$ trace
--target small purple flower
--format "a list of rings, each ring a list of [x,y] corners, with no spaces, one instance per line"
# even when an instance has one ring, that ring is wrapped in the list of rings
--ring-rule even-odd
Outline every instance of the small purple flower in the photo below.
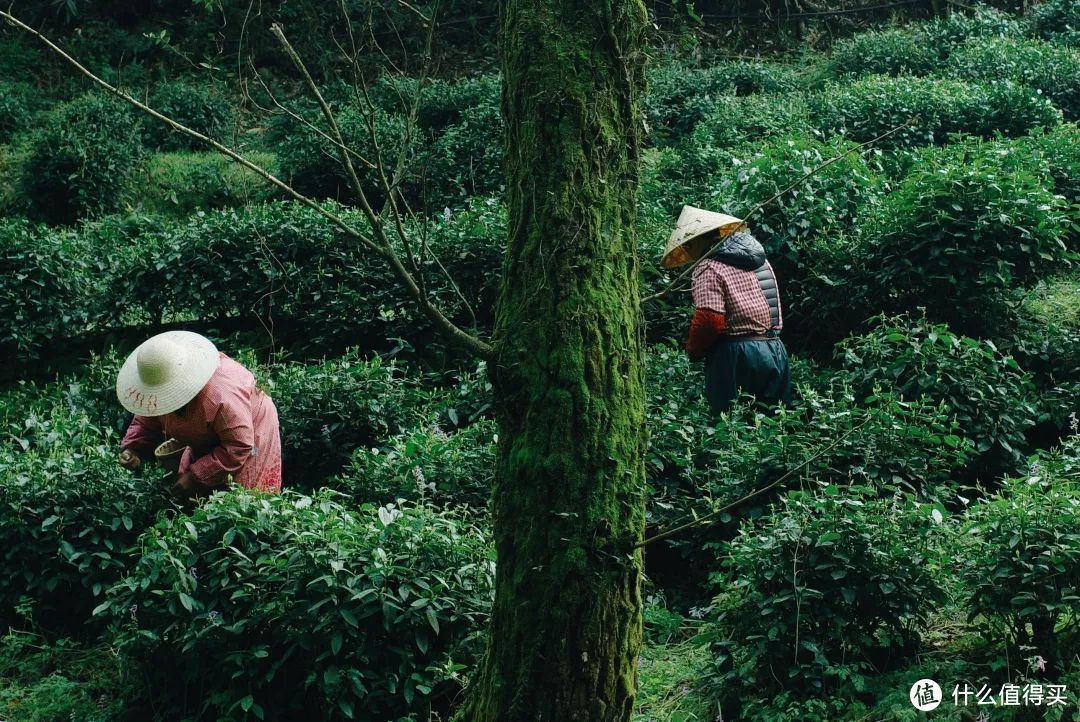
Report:
[[[213,610],[208,613],[208,621],[214,622],[220,618],[220,612],[216,610]]]
[[[129,608],[129,613],[133,620],[135,621],[138,609],[138,604],[132,604]]]
[[[194,579],[198,579],[199,577],[198,573],[197,568],[193,566],[189,569],[189,573]]]

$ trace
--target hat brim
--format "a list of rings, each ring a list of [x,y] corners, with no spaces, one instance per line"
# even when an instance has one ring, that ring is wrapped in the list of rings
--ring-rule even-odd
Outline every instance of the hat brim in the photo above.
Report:
[[[668,269],[682,266],[697,261],[713,246],[731,234],[747,226],[742,219],[708,229],[683,241],[667,251],[661,260],[661,266]]]
[[[174,377],[160,384],[146,384],[141,380],[138,369],[138,353],[149,340],[135,349],[128,357],[118,373],[116,385],[117,396],[122,406],[131,413],[143,416],[161,416],[178,410],[194,398],[203,388],[217,369],[220,357],[217,349],[212,342],[199,334],[183,331],[164,332],[175,342],[183,355],[179,362],[180,370]]]

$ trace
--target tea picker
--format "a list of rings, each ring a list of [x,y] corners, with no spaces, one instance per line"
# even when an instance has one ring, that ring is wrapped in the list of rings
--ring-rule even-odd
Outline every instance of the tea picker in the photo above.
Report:
[[[175,497],[183,501],[226,486],[230,479],[249,489],[277,492],[281,489],[281,447],[277,410],[271,398],[259,387],[250,371],[224,353],[220,353],[210,340],[193,332],[169,331],[150,338],[129,354],[117,377],[116,390],[119,401],[134,417],[122,441],[119,463],[126,468],[136,469],[152,457],[176,474],[171,490]]]
[[[665,268],[675,268],[694,262],[692,289],[695,308],[685,349],[691,359],[705,361],[705,395],[714,414],[725,412],[740,392],[748,393],[761,402],[791,404],[791,382],[787,351],[779,335],[782,328],[782,312],[776,276],[761,245],[748,230],[745,220],[685,205],[667,244],[660,264]]]

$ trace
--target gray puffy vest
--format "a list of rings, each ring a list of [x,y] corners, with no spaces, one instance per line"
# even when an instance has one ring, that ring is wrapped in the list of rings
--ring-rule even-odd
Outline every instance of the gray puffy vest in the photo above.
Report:
[[[770,310],[770,328],[777,329],[779,325],[779,300],[776,279],[766,260],[764,249],[749,231],[739,231],[726,237],[720,247],[713,255],[717,260],[742,270],[753,271],[762,290]]]

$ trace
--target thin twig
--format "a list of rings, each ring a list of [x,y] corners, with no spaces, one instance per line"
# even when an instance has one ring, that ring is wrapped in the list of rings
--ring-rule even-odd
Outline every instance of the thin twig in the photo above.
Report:
[[[855,432],[862,429],[882,412],[883,407],[871,413],[864,421],[848,430],[829,445],[786,472],[776,480],[710,513],[668,531],[650,537],[634,545],[635,549],[676,535],[685,531],[716,519],[723,513],[754,497],[774,488],[788,479],[800,470],[838,446]]]
[[[328,220],[349,237],[357,241],[365,248],[388,262],[396,277],[423,312],[448,339],[473,355],[489,360],[493,357],[494,349],[489,343],[460,329],[437,308],[417,286],[412,276],[386,242],[385,235],[380,233],[381,245],[355,228],[311,198],[302,194],[264,168],[241,155],[236,151],[205,135],[186,126],[150,107],[96,75],[38,31],[22,22],[8,11],[0,11],[0,18],[35,37],[95,84],[179,132],[197,140],[255,173],[283,191],[290,197],[313,210]],[[377,234],[382,231],[369,205],[364,211]]]

